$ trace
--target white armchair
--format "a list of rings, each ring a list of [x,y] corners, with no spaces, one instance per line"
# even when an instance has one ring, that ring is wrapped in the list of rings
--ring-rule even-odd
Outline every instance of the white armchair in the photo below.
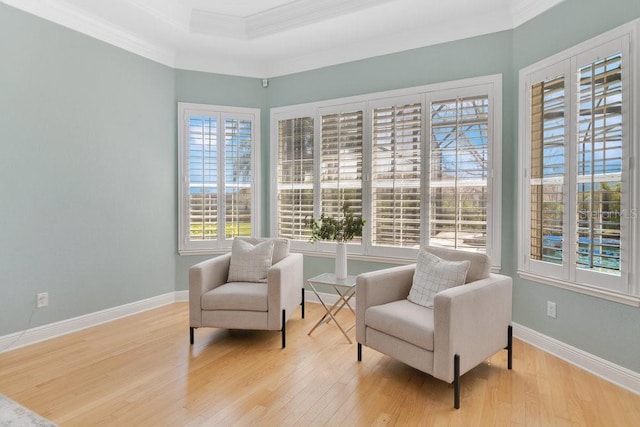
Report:
[[[301,305],[301,314],[304,319],[303,258],[303,254],[289,253],[289,240],[282,239],[236,238],[254,245],[267,241],[273,241],[273,251],[271,265],[266,274],[266,280],[262,282],[246,281],[228,281],[232,254],[228,253],[199,263],[189,269],[189,299],[190,343],[194,344],[194,329],[202,327],[211,327],[231,329],[245,329],[281,331],[283,349],[286,345],[285,324],[297,307]]]
[[[512,368],[512,331],[511,327],[512,305],[512,279],[507,276],[490,273],[490,261],[486,255],[440,248],[426,248],[430,252],[443,260],[456,261],[467,260],[471,262],[464,285],[450,288],[436,294],[432,309],[407,300],[412,284],[416,264],[375,271],[359,275],[356,280],[356,339],[358,343],[358,361],[362,361],[362,344],[403,362],[417,369],[454,385],[454,405],[457,410],[460,406],[460,376],[502,349],[508,349],[508,369]]]

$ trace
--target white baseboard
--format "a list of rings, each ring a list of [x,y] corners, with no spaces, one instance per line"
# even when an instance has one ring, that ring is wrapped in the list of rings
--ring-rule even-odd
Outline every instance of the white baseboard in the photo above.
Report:
[[[162,295],[80,316],[73,318],[37,327],[4,336],[0,336],[0,353],[12,350],[64,335],[135,314],[156,308],[182,300],[182,292],[171,292]],[[186,301],[188,297],[188,291],[185,291],[187,296],[183,299]]]
[[[515,337],[563,360],[575,366],[636,394],[640,394],[640,373],[628,369],[550,337],[513,322],[513,333]],[[339,298],[334,294],[321,293],[322,299],[327,305],[335,303]],[[320,303],[317,297],[312,291],[306,290],[305,295],[305,302]],[[349,302],[355,309],[355,297]]]
[[[628,369],[555,339],[542,334],[519,324],[513,322],[513,336],[527,343],[559,358],[573,365],[636,394],[640,394],[640,373]]]
[[[188,302],[188,290],[170,293],[123,305],[38,327],[0,337],[0,353],[40,342],[135,314],[156,308],[176,302]],[[523,341],[621,387],[640,395],[640,374],[535,331],[513,322],[513,333],[515,337]],[[321,303],[313,291],[305,290],[305,302],[314,303]],[[322,298],[326,304],[334,304],[339,298],[334,294],[323,293]],[[355,297],[349,302],[355,309]]]
[[[175,302],[188,302],[189,291],[188,290],[184,290],[182,291],[176,291],[175,294]]]

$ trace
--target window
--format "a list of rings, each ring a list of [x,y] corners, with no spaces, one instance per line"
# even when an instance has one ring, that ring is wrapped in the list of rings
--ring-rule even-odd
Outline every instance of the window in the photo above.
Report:
[[[305,225],[305,219],[313,216],[314,201],[313,197],[314,189],[314,120],[311,116],[279,120],[277,124],[279,167],[277,177],[277,210],[280,220],[278,224],[277,235],[293,240],[307,240],[310,236],[310,232]]]
[[[363,111],[359,110],[339,112],[323,112],[321,117],[320,166],[319,174],[320,180],[320,211],[331,216],[338,216],[342,210],[342,205],[347,204],[354,215],[362,216],[363,124]],[[354,242],[360,241],[360,237],[355,237]]]
[[[257,234],[259,206],[256,182],[259,139],[259,110],[180,103],[178,109],[180,163],[179,168],[180,183],[179,212],[179,252],[203,251],[230,246],[231,240],[236,236],[247,236]]]
[[[521,117],[521,193],[526,204],[520,216],[523,226],[520,247],[524,255],[518,268],[524,276],[600,296],[611,296],[611,292],[627,295],[639,295],[629,279],[632,271],[634,225],[635,211],[630,203],[635,190],[630,160],[633,152],[631,133],[633,129],[631,110],[632,84],[630,45],[631,27],[623,27],[521,71],[520,77]]]
[[[291,238],[293,248],[317,251],[334,251],[327,242],[309,243],[304,218],[319,217],[321,213],[338,215],[343,202],[367,221],[362,237],[349,243],[349,252],[374,257],[414,259],[420,246],[434,245],[488,253],[498,269],[500,264],[500,194],[501,79],[499,75],[435,85],[272,109],[272,140],[277,142],[278,151],[272,151],[272,200],[277,200],[272,215],[272,233]],[[291,223],[298,229],[293,233]]]
[[[484,251],[487,243],[487,220],[489,157],[489,101],[487,95],[433,101],[431,104],[430,179],[429,185],[430,197],[429,238],[431,243],[453,248]]]
[[[385,105],[372,108],[372,177],[371,181],[372,193],[372,216],[371,225],[373,245],[382,246],[418,247],[421,240],[421,182],[422,168],[421,164],[422,142],[422,102],[417,103]]]

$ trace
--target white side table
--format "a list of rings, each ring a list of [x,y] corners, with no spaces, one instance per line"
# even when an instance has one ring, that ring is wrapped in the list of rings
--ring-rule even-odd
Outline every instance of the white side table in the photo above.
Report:
[[[346,333],[355,327],[355,323],[345,330],[340,324],[335,317],[340,310],[346,306],[355,317],[355,312],[353,307],[348,303],[355,294],[356,288],[355,286],[356,276],[348,276],[344,279],[337,279],[334,273],[325,273],[308,279],[308,283],[314,293],[326,311],[322,317],[313,327],[308,334],[309,336],[320,324],[329,323],[332,319],[335,324],[341,331],[350,344],[351,340]],[[339,298],[333,305],[329,307],[320,294],[317,289],[318,286],[324,286],[333,288],[337,294]]]

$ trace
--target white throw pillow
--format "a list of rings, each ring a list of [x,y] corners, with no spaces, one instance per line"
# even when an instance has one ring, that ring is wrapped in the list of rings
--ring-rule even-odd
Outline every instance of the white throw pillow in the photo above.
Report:
[[[228,282],[266,282],[268,269],[271,267],[274,244],[273,241],[269,240],[256,244],[255,246],[248,242],[240,239],[234,239],[232,246],[230,265],[228,277]]]
[[[444,260],[422,249],[418,255],[416,268],[411,289],[407,299],[412,302],[433,309],[435,294],[443,290],[456,286],[463,285],[465,282],[467,272],[470,266],[470,260],[458,261],[450,261]]]

